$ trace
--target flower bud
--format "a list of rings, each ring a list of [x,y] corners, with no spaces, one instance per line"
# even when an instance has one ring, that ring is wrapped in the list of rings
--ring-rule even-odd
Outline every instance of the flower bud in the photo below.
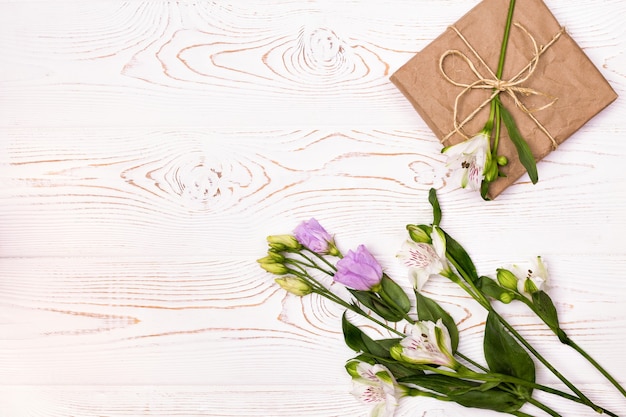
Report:
[[[514,295],[512,293],[503,291],[499,296],[499,301],[505,304],[508,304],[515,299]]]
[[[338,256],[339,252],[334,243],[334,239],[315,218],[311,218],[310,220],[301,222],[294,231],[295,237],[299,243],[308,249],[316,253],[323,255],[328,254],[334,256]]]
[[[297,296],[304,296],[309,294],[313,292],[311,285],[303,279],[299,277],[287,276],[288,277],[276,278],[275,281],[280,287],[288,292]]]
[[[284,251],[291,252],[295,252],[300,250],[302,246],[293,235],[286,235],[278,235],[268,236],[267,240],[271,249],[279,252]]]
[[[288,272],[288,268],[283,264],[284,260],[284,257],[278,253],[270,251],[266,257],[257,260],[261,268],[273,274],[278,275],[283,275]]]
[[[517,291],[518,279],[515,274],[508,270],[501,268],[497,270],[497,278],[498,282],[502,287],[510,290]]]
[[[533,280],[529,278],[527,278],[524,283],[524,292],[531,294],[535,293],[539,291],[539,289]]]
[[[496,158],[496,161],[499,166],[506,166],[508,163],[508,159],[506,156],[502,155],[501,155]]]
[[[349,250],[345,257],[341,258],[336,264],[336,271],[333,278],[335,282],[338,282],[350,288],[361,291],[372,291],[378,288],[381,282],[383,275],[382,267],[364,245],[359,245],[355,251]]]
[[[486,164],[484,172],[485,180],[488,182],[493,182],[498,176],[498,164],[489,158]]]
[[[414,242],[421,243],[431,243],[430,230],[424,230],[431,227],[423,225],[413,225],[411,224],[406,226],[408,232],[410,237]]]
[[[285,259],[285,257],[280,253],[273,250],[269,250],[267,255],[264,259],[272,260],[277,263],[284,263]]]
[[[350,361],[346,363],[345,368],[348,374],[353,378],[359,378],[360,376],[357,369],[358,366],[361,362],[357,360],[350,360]]]

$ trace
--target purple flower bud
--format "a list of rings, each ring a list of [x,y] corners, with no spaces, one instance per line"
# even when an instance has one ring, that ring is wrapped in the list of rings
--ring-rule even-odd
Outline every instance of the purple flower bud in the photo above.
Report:
[[[333,238],[319,223],[316,219],[312,218],[308,221],[304,221],[298,225],[294,231],[294,234],[298,242],[310,250],[319,254],[326,254],[337,255],[338,253],[337,248],[335,247]]]
[[[383,275],[382,267],[371,254],[364,245],[359,245],[356,251],[349,250],[345,257],[339,260],[336,265],[337,269],[334,278],[335,281],[343,284],[352,289],[365,291],[375,289],[379,286]]]

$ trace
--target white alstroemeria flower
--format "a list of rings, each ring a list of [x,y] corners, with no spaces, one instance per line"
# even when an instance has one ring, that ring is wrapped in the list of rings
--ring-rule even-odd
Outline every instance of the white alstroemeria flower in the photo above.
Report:
[[[429,321],[419,321],[412,326],[409,336],[401,340],[400,344],[391,348],[390,353],[395,359],[415,364],[424,364],[445,366],[451,369],[456,369],[459,365],[452,355],[452,350],[451,339],[447,328],[443,324],[440,318],[436,323]]]
[[[352,394],[364,403],[374,406],[370,413],[370,417],[392,417],[398,405],[398,402],[403,393],[400,387],[391,373],[385,366],[378,364],[372,365],[367,362],[354,362],[348,365],[349,369],[349,373],[353,376],[353,387]]]
[[[473,190],[480,190],[482,181],[484,177],[485,168],[490,157],[490,136],[487,131],[482,131],[473,137],[458,144],[444,148],[442,152],[448,156],[446,166],[454,169],[454,176],[458,181],[460,177],[460,184],[462,188],[466,188],[469,184],[469,188]]]
[[[513,264],[512,271],[518,279],[517,288],[518,292],[529,298],[531,298],[532,293],[540,291],[547,285],[548,277],[547,264],[543,262],[541,257],[537,256],[532,262],[530,266],[524,268]]]
[[[445,254],[446,250],[445,237],[440,229],[433,225],[433,230],[431,234],[432,243],[420,243],[409,240],[405,241],[397,255],[397,258],[402,261],[409,270],[409,277],[415,289],[420,291],[431,275],[440,275],[449,269]]]

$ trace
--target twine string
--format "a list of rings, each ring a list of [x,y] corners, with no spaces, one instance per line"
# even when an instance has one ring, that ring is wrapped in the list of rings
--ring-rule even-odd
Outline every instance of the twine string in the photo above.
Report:
[[[529,116],[537,126],[551,141],[553,149],[558,148],[558,143],[542,124],[534,117],[533,112],[540,111],[552,106],[558,99],[542,92],[522,86],[534,73],[538,65],[539,60],[543,53],[557,41],[566,30],[562,27],[546,45],[540,47],[534,38],[525,27],[518,23],[514,23],[530,40],[532,45],[533,57],[525,67],[509,80],[502,80],[498,78],[461,32],[454,26],[450,27],[459,37],[477,60],[489,72],[488,77],[483,76],[468,56],[459,50],[448,50],[441,55],[439,62],[439,69],[444,78],[450,83],[462,89],[455,99],[453,113],[454,129],[441,139],[442,143],[457,133],[469,140],[469,138],[463,131],[463,127],[470,121],[498,95],[502,93],[507,94],[521,111]],[[475,76],[477,80],[469,84],[456,81],[447,74],[444,68],[444,61],[449,57],[455,55],[465,62],[470,70]],[[476,107],[469,115],[459,122],[459,104],[461,99],[472,90],[492,90],[490,96]],[[531,109],[527,108],[519,98],[520,94],[524,96],[539,95],[552,99],[548,103],[540,107]]]

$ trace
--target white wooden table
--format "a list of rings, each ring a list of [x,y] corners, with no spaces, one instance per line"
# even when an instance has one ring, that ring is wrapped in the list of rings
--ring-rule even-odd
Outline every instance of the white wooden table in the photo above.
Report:
[[[351,383],[342,366],[352,355],[340,336],[341,309],[315,298],[288,297],[254,261],[265,254],[265,235],[290,232],[298,222],[316,216],[346,250],[364,242],[392,276],[402,281],[406,271],[393,259],[409,223],[432,221],[427,189],[437,187],[444,212],[443,226],[468,248],[481,273],[541,254],[550,265],[552,294],[567,332],[626,383],[626,243],[626,182],[623,171],[626,155],[626,25],[626,2],[618,0],[545,1],[621,97],[539,164],[540,183],[532,187],[525,176],[492,203],[452,186],[437,140],[387,77],[479,1],[475,0],[268,0],[264,1],[0,0],[0,415],[9,417],[228,416],[365,416],[369,410],[349,394]],[[561,348],[548,331],[520,306],[505,311],[554,363],[596,401],[622,414],[626,401],[573,353]],[[431,281],[426,289],[458,318],[463,350],[479,356],[483,313],[442,278]],[[397,415],[436,417],[496,416],[430,400],[410,399],[403,402]],[[565,416],[582,417],[596,415],[585,408],[550,399],[550,403]],[[537,380],[563,388],[549,373],[540,370]]]

